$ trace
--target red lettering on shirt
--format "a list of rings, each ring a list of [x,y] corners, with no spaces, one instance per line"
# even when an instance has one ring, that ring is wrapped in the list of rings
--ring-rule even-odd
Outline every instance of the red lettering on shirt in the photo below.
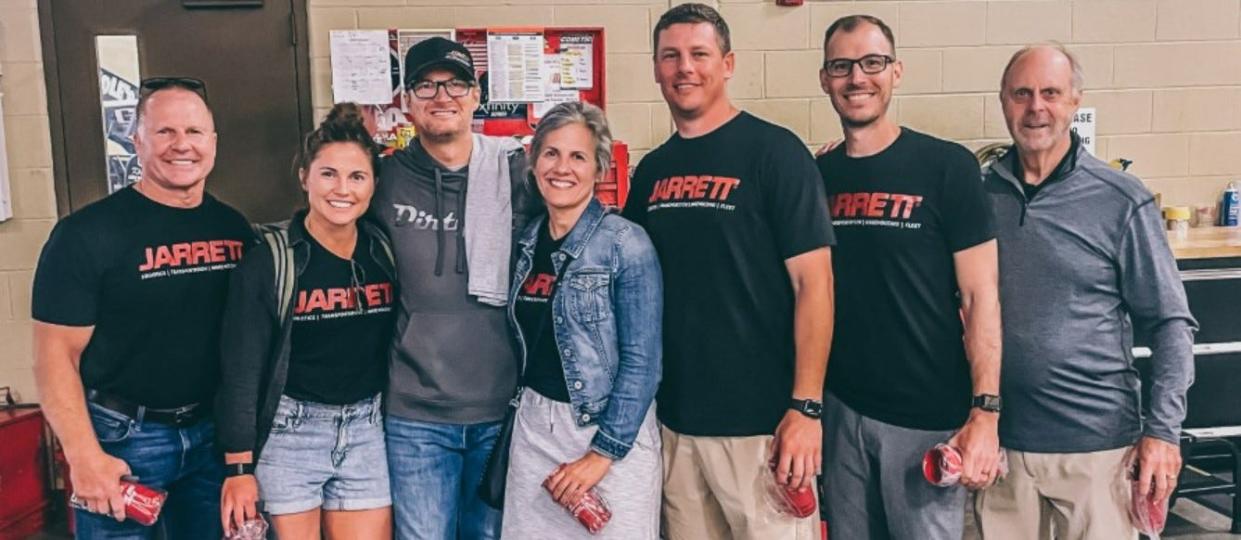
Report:
[[[833,219],[843,219],[863,217],[868,218],[883,218],[908,220],[912,215],[913,209],[921,204],[923,197],[919,195],[897,194],[878,192],[855,192],[853,193],[839,193],[829,198],[829,207]]]
[[[552,296],[556,279],[555,275],[543,273],[530,274],[523,283],[522,288],[522,293],[527,296],[542,298],[549,298]]]
[[[214,240],[177,243],[167,245],[153,246],[144,248],[144,262],[138,266],[138,272],[146,272],[168,268],[235,262],[241,259],[243,248],[243,242],[234,240]]]
[[[704,175],[688,175],[686,176],[674,176],[657,181],[648,200],[648,204],[652,204],[667,201],[708,201],[723,202],[727,200],[734,189],[740,185],[742,181],[738,178]]]
[[[357,309],[360,303],[369,309],[390,306],[394,300],[394,291],[390,282],[369,284],[355,288],[332,288],[303,290],[299,291],[294,314],[299,315],[314,311],[327,312]]]

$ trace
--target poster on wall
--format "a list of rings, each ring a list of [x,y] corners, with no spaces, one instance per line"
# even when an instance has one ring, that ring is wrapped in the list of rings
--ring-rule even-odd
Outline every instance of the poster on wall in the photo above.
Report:
[[[1089,154],[1095,155],[1096,130],[1097,126],[1097,117],[1095,108],[1079,108],[1074,118],[1070,128],[1080,137],[1082,145]]]
[[[137,159],[132,138],[140,81],[135,36],[96,36],[96,42],[98,55],[100,96],[108,189],[108,193],[113,193],[137,181],[141,176],[141,167]]]

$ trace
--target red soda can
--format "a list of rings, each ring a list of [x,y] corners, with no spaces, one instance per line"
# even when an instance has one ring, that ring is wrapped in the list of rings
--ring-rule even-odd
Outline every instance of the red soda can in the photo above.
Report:
[[[588,491],[574,504],[564,506],[567,511],[574,516],[583,527],[591,534],[598,534],[611,519],[612,513],[604,498],[593,488]],[[550,485],[550,479],[565,465],[561,464],[542,484],[551,495]]]
[[[963,468],[963,459],[959,450],[941,442],[926,452],[923,457],[922,464],[923,475],[928,482],[939,487],[945,487],[957,484],[960,480]],[[1006,475],[1008,471],[1007,454],[1001,449],[999,463],[1001,476]]]
[[[1139,479],[1139,470],[1135,459],[1134,465],[1129,469],[1129,476],[1131,488],[1131,503],[1129,507],[1129,514],[1131,522],[1138,532],[1149,537],[1157,538],[1164,528],[1166,524],[1168,509],[1168,499],[1154,500],[1141,494],[1142,485]]]
[[[812,488],[803,489],[787,484],[782,485],[777,482],[774,474],[767,474],[764,483],[767,488],[769,502],[773,505],[775,510],[780,513],[798,518],[805,518],[814,514],[817,510],[817,502]],[[772,460],[769,464],[770,469],[774,473],[778,464]]]
[[[151,526],[157,521],[160,512],[167,498],[167,493],[163,490],[141,484],[128,480],[121,480],[120,483],[126,517],[145,526]],[[72,507],[89,511],[86,505],[75,494],[70,497],[69,503]]]

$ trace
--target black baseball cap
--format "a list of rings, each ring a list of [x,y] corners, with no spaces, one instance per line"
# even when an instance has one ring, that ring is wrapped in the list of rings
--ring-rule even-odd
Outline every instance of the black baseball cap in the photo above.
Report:
[[[459,43],[440,37],[432,37],[416,44],[407,51],[405,58],[405,71],[404,84],[407,89],[419,79],[422,74],[431,69],[438,68],[448,69],[455,72],[464,80],[472,82],[476,81],[474,66],[471,55],[467,48]]]

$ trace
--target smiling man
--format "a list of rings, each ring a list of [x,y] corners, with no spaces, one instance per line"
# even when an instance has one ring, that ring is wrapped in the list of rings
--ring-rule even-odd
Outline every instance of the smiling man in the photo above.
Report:
[[[1002,391],[1007,409],[999,425],[1001,441],[1007,450],[1012,472],[976,499],[978,527],[985,538],[1034,539],[1053,524],[1061,537],[1080,539],[1137,538],[1124,507],[1129,495],[1125,457],[1135,451],[1142,496],[1164,503],[1176,484],[1181,469],[1180,426],[1186,414],[1186,392],[1193,378],[1192,348],[1194,325],[1174,258],[1170,252],[1155,199],[1136,177],[1114,170],[1087,152],[1070,127],[1082,97],[1083,71],[1075,57],[1058,43],[1025,47],[1013,55],[1001,78],[1000,102],[1014,147],[987,170],[986,185],[997,219],[1005,329]],[[1131,350],[1135,331],[1150,337],[1153,352],[1149,415],[1140,414],[1140,385]]]
[[[151,539],[160,527],[172,538],[217,540],[222,534],[218,507],[224,468],[215,447],[210,403],[219,382],[219,327],[231,270],[253,237],[247,221],[237,212],[204,192],[206,178],[213,168],[216,155],[216,132],[202,81],[192,79],[147,79],[142,82],[134,142],[143,171],[140,181],[74,213],[58,223],[45,246],[36,271],[33,293],[36,371],[43,407],[71,463],[73,489],[89,510],[76,513],[77,538]],[[145,527],[125,518],[120,476],[136,475],[142,483],[171,492],[158,527]]]
[[[844,142],[818,159],[838,240],[834,259],[837,290],[835,339],[828,367],[824,416],[824,505],[833,536],[848,538],[907,538],[958,539],[962,536],[965,490],[961,487],[935,487],[920,479],[921,454],[941,441],[958,448],[963,456],[963,486],[982,489],[994,480],[998,466],[997,424],[999,413],[1000,320],[997,274],[997,253],[991,214],[983,192],[977,162],[965,147],[896,125],[887,115],[893,91],[899,85],[904,67],[896,57],[893,33],[881,19],[860,15],[841,18],[826,29],[820,82],[841,120]]]
[[[386,428],[396,536],[401,539],[488,539],[497,537],[501,515],[476,496],[476,489],[510,399],[514,396],[518,369],[504,307],[507,301],[512,241],[529,217],[543,208],[528,181],[526,159],[520,145],[513,139],[472,134],[471,121],[481,95],[470,53],[464,46],[443,38],[431,38],[411,47],[405,58],[405,88],[417,136],[409,146],[383,162],[370,212],[393,240],[400,286],[397,326],[390,362]]]
[[[834,240],[813,158],[792,132],[735,109],[725,90],[735,65],[727,24],[713,8],[700,4],[683,4],[666,11],[654,28],[654,75],[675,123],[676,133],[639,163],[624,216],[644,226],[651,237],[661,261],[665,287],[664,374],[657,398],[657,415],[662,422],[665,475],[663,520],[666,538],[808,539],[817,537],[816,519],[778,516],[764,499],[759,475],[774,473],[776,481],[811,496],[819,466],[821,428],[819,422],[824,367],[831,338],[832,315],[830,246]]]

